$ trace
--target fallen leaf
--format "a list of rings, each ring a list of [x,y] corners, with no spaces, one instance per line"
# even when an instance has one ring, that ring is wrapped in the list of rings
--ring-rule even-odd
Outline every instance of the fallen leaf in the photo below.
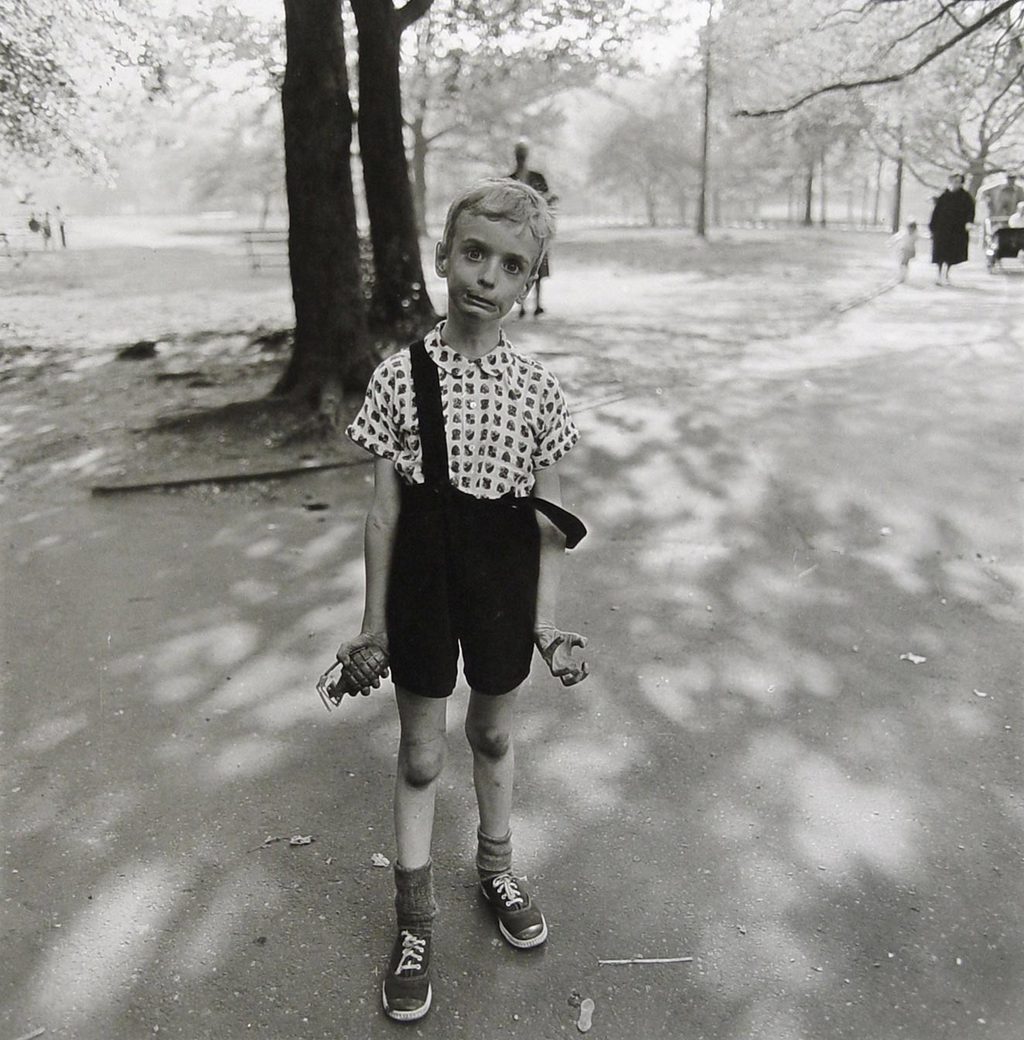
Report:
[[[900,655],[900,660],[905,660],[915,664],[919,664],[925,662],[928,658],[912,653],[907,652]]]
[[[293,847],[299,846],[303,846],[312,844],[314,840],[312,836],[293,835],[289,841],[289,845]]]
[[[579,1017],[577,1023],[577,1028],[581,1033],[585,1033],[589,1031],[592,1025],[592,1018],[595,1007],[594,1001],[590,998],[586,998],[581,1001]]]
[[[374,867],[382,868],[386,868],[390,866],[390,860],[380,852],[375,852],[371,858],[371,862]]]
[[[987,698],[989,696],[986,692],[978,690],[979,689],[974,689],[973,692],[976,696],[983,698]]]

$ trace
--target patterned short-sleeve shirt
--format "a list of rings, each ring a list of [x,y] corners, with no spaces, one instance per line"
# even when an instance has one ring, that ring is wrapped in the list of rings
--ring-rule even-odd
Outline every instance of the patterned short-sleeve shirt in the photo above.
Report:
[[[579,436],[558,381],[538,362],[516,353],[502,334],[497,347],[479,360],[465,357],[444,343],[441,337],[442,322],[424,338],[427,352],[438,368],[448,450],[449,478],[453,487],[479,498],[494,499],[509,493],[526,498],[533,489],[534,471],[552,465],[570,450]],[[346,431],[353,442],[379,457],[393,460],[399,476],[409,483],[424,483],[418,419],[415,406],[409,348],[404,348],[381,363],[372,375],[362,407]]]

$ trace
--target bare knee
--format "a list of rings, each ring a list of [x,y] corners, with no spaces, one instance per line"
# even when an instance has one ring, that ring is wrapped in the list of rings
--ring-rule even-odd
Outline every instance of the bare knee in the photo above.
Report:
[[[503,759],[510,751],[512,744],[512,736],[508,730],[494,725],[488,725],[467,720],[465,730],[468,741],[474,753],[488,759],[497,761]]]
[[[416,788],[425,788],[436,782],[444,767],[445,755],[445,745],[443,740],[433,740],[429,742],[402,744],[399,757],[399,768],[403,779],[410,786]]]

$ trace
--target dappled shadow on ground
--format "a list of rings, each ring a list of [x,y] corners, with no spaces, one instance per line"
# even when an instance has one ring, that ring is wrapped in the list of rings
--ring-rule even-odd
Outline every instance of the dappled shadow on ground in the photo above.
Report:
[[[814,1040],[889,1035],[1010,1038],[1021,1010],[1020,828],[1016,538],[1004,479],[1018,446],[998,384],[1006,360],[915,352],[874,368],[855,361],[809,378],[753,381],[715,396],[686,386],[589,411],[567,498],[588,517],[593,534],[571,560],[562,613],[590,635],[594,677],[567,693],[536,676],[522,701],[516,834],[521,864],[548,908],[554,935],[547,949],[524,958],[498,945],[471,892],[473,822],[468,756],[458,730],[464,690],[451,705],[452,757],[441,795],[435,853],[442,910],[436,1007],[421,1036],[554,1036],[573,1028],[572,991],[595,998],[601,1035]],[[5,1033],[41,1024],[55,1037],[220,1036],[386,1036],[376,993],[390,926],[390,877],[370,857],[391,852],[390,805],[396,720],[385,692],[326,715],[312,689],[336,642],[359,624],[365,470],[246,492],[92,501],[85,531],[63,513],[27,515],[15,526],[7,655],[21,712],[8,719],[8,935],[19,951],[5,984]],[[691,964],[600,966],[599,958],[684,956]],[[64,581],[73,556],[83,577]]]
[[[467,692],[458,690],[450,710],[451,757],[440,795],[435,850],[440,905],[436,1006],[418,1036],[574,1036],[573,991],[596,1000],[595,1036],[754,1040],[889,1037],[1014,1040],[1020,1019],[1022,802],[1019,781],[1019,504],[1015,487],[1020,441],[1014,349],[968,319],[956,336],[936,344],[904,294],[878,303],[913,331],[914,347],[844,330],[832,345],[753,353],[718,336],[674,336],[671,315],[599,329],[598,307],[564,329],[593,345],[593,357],[530,330],[577,403],[585,439],[567,460],[566,497],[592,529],[567,566],[562,617],[591,636],[592,678],[568,692],[536,675],[521,700],[515,843],[553,928],[549,946],[525,957],[501,946],[472,888],[473,810],[469,757],[459,730]],[[379,970],[390,939],[390,876],[371,857],[392,854],[390,800],[397,726],[388,692],[324,713],[312,684],[361,614],[361,539],[369,469],[358,467],[286,483],[112,499],[27,500],[7,538],[4,743],[5,927],[8,949],[0,1025],[12,1037],[44,1025],[51,1037],[126,1040],[155,1033],[189,1038],[391,1036],[378,1007]],[[599,965],[632,956],[695,958],[669,965]]]

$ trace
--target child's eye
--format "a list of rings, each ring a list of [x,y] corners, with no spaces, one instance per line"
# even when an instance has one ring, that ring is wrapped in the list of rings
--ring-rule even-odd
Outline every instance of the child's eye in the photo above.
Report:
[[[466,248],[465,255],[467,259],[476,261],[483,258],[483,251],[474,247]]]
[[[521,265],[515,261],[507,261],[504,266],[508,272],[515,275],[520,273],[522,269]]]

